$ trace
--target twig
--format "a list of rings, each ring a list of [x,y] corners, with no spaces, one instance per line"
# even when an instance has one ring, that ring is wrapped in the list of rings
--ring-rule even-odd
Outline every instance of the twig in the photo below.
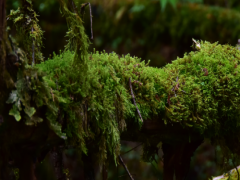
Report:
[[[134,94],[132,89],[131,80],[131,76],[129,79],[129,85],[131,90],[131,94],[132,96],[133,102],[137,110],[139,116],[142,122],[143,122],[143,120],[140,112],[136,104],[136,102]]]
[[[55,81],[56,85],[56,89],[59,90],[58,87],[58,81],[57,80]]]
[[[91,40],[93,40],[93,34],[92,21],[92,14],[91,5],[89,1],[88,3],[84,3],[81,7],[81,10],[80,10],[83,17],[84,10],[87,5],[89,5],[90,19],[91,34]]]
[[[73,0],[71,0],[74,12],[74,13],[78,14],[77,13],[76,7]]]
[[[129,174],[126,174],[122,175],[117,177],[123,177],[128,175]],[[137,174],[133,174],[131,175],[135,175]]]
[[[52,97],[53,99],[53,103],[54,101],[54,95],[52,91],[52,88],[50,88],[51,90]]]
[[[180,90],[186,94],[189,94],[183,90]]]
[[[129,150],[121,154],[122,155],[126,154],[135,149],[143,144],[144,143],[140,143],[140,144]]]
[[[91,30],[91,38],[93,41],[93,34],[92,21],[92,15],[91,4],[89,2],[89,6],[90,16]]]
[[[34,44],[34,38],[32,38],[32,65],[33,67],[35,63],[34,56],[34,47],[35,49]],[[31,30],[31,31],[33,35],[33,30],[34,32],[33,28],[33,26]]]
[[[119,159],[124,168],[127,172],[131,180],[134,180],[128,169],[124,163],[120,155],[119,154]]]
[[[174,91],[175,97],[177,97],[176,92],[175,94],[175,89],[178,89],[179,84],[178,80],[178,76],[177,75],[176,82],[177,82],[176,86],[172,88],[173,93]]]

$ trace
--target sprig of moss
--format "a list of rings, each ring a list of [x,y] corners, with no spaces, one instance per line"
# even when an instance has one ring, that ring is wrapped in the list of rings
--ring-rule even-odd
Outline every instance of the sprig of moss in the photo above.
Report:
[[[27,54],[28,64],[32,64],[32,58],[34,55],[35,61],[35,63],[40,63],[43,59],[41,51],[42,44],[43,32],[38,24],[37,14],[36,13],[33,9],[31,0],[26,0],[22,5],[22,7],[20,7],[16,10],[11,10],[10,15],[9,14],[7,19],[12,20],[16,27],[18,36],[21,40],[22,46],[23,44],[23,50],[28,53]],[[32,49],[34,44],[34,50]]]

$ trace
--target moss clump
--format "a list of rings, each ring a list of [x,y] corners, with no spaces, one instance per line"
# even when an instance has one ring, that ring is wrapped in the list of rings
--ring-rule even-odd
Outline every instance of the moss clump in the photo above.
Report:
[[[226,45],[211,44],[207,42],[201,42],[201,50],[187,54],[183,58],[179,58],[172,63],[161,69],[149,67],[138,58],[127,56],[120,57],[114,53],[93,53],[88,56],[88,72],[85,78],[89,85],[88,91],[83,90],[86,88],[82,84],[76,83],[74,54],[68,51],[47,61],[36,66],[41,72],[47,74],[43,78],[51,92],[50,96],[53,97],[49,101],[53,102],[61,113],[61,118],[66,120],[66,125],[63,130],[67,134],[69,144],[79,145],[80,149],[86,154],[87,150],[98,149],[100,154],[98,160],[103,163],[107,158],[107,156],[114,156],[118,155],[120,146],[120,133],[127,128],[127,124],[131,121],[135,121],[137,126],[141,123],[136,112],[136,108],[133,104],[129,84],[129,78],[132,78],[132,85],[138,107],[144,120],[149,119],[157,114],[165,123],[173,124],[177,123],[181,124],[183,128],[192,128],[207,138],[211,138],[215,142],[225,147],[231,147],[225,143],[230,136],[234,136],[238,137],[239,129],[239,108],[240,100],[239,96],[240,92],[240,77],[239,73],[240,53],[236,48]],[[90,146],[88,142],[94,142]]]
[[[37,14],[36,13],[33,9],[32,1],[31,0],[27,0],[22,2],[22,7],[20,7],[16,10],[11,10],[10,15],[8,15],[8,18],[13,21],[13,22],[17,29],[21,44],[24,49],[25,52],[28,52],[27,57],[28,61],[26,62],[29,64],[33,64],[41,62],[43,59],[41,51],[42,43],[43,32],[38,24]]]

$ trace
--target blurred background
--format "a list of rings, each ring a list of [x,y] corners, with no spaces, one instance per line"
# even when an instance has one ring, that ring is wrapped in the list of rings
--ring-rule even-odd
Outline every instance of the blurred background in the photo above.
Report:
[[[82,3],[91,2],[93,21],[92,25],[93,31],[93,39],[89,51],[105,51],[109,53],[113,51],[120,55],[125,55],[129,53],[132,56],[137,56],[147,61],[150,60],[150,65],[156,67],[160,67],[166,64],[192,50],[192,38],[212,42],[218,42],[222,44],[229,44],[235,46],[240,38],[240,0],[87,0],[89,1],[79,0],[76,4],[79,10]],[[63,50],[67,40],[65,35],[68,28],[64,17],[60,14],[58,0],[33,0],[34,8],[39,16],[39,23],[44,32],[44,47],[42,50],[45,60],[52,57],[53,52],[58,53]],[[135,142],[123,142],[121,152],[123,153],[134,147],[139,146],[137,148],[122,156],[134,178],[138,180],[149,180],[162,179],[163,167],[161,149],[156,156],[156,161],[150,163],[141,160],[142,150],[142,146]],[[209,142],[205,142],[199,147],[192,160],[191,168],[189,171],[187,179],[206,180],[213,176],[219,175],[223,172],[216,162],[221,161],[221,151],[217,148],[213,148]],[[80,155],[73,149],[69,149],[64,154],[64,158],[66,174],[70,174],[69,179],[77,180],[81,178],[81,168]],[[55,179],[48,155],[43,162],[37,166],[38,179],[51,180]],[[109,180],[119,180],[128,178],[127,174],[121,166],[116,167],[114,163],[109,164],[108,174]],[[91,38],[90,19],[89,8],[86,7],[83,20],[86,28],[86,32]],[[20,2],[16,0],[7,0],[7,14],[9,14],[11,9],[16,9],[20,6]],[[100,180],[102,177],[100,168],[96,165],[95,172],[96,178]],[[9,24],[10,34],[14,37],[16,31],[10,22]]]

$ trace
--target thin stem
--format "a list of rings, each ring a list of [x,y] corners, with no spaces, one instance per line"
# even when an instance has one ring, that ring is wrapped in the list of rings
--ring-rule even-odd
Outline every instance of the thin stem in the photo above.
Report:
[[[120,177],[129,176],[127,175],[129,174],[126,174],[122,175],[117,177]],[[131,175],[135,175],[137,174],[133,174]]]
[[[135,149],[143,144],[144,143],[140,143],[140,144],[131,149],[127,151],[120,155],[128,154],[126,153],[128,153]]]
[[[83,18],[85,8],[88,4],[89,5],[90,17],[90,21],[91,35],[91,40],[93,40],[93,34],[92,21],[92,14],[91,5],[89,1],[88,3],[86,3],[82,4],[81,8],[80,12],[81,11],[82,16]]]
[[[75,5],[73,1],[74,0],[71,0],[74,12],[75,13],[77,14],[76,6]]]
[[[88,5],[89,4],[90,17],[91,29],[91,40],[93,40],[93,34],[92,21],[92,14],[91,5],[89,1]]]
[[[129,85],[131,90],[131,94],[133,101],[134,104],[137,110],[139,116],[142,122],[143,122],[143,120],[140,112],[136,104],[136,102],[134,94],[132,89],[131,78],[130,76],[129,81]]]
[[[134,180],[128,169],[122,159],[120,155],[119,154],[119,159],[124,168],[127,172],[131,180]]]
[[[35,50],[34,42],[34,38],[32,38],[32,65],[33,67],[35,63],[34,54],[34,48]],[[33,33],[34,29],[33,31],[33,27],[32,26],[31,32]]]

